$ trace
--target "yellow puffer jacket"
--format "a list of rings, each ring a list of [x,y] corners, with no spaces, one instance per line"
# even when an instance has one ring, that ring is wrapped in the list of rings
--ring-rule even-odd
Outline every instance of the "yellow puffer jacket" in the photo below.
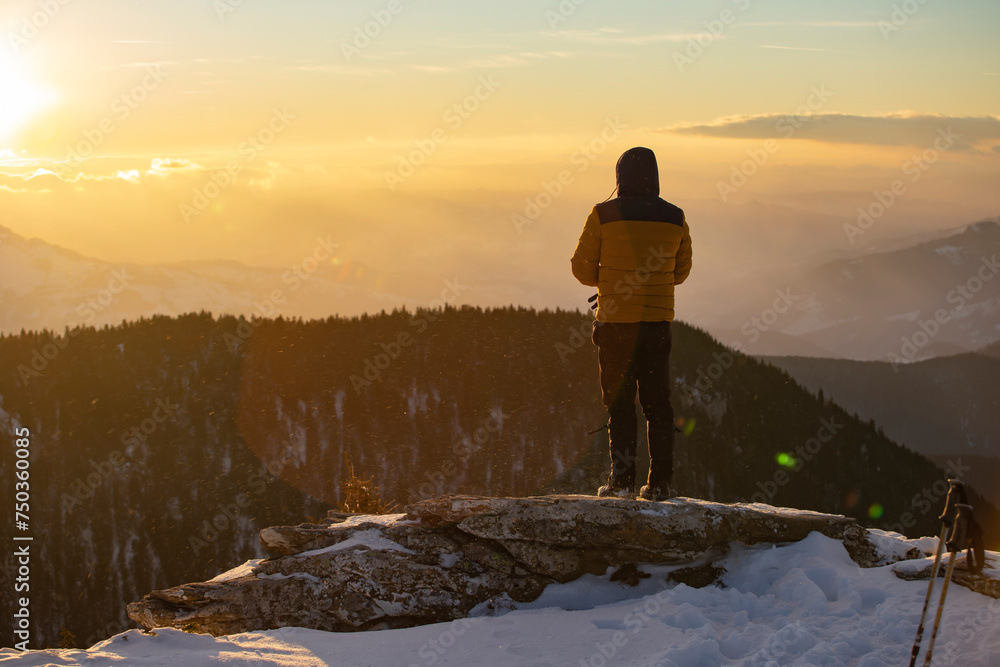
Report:
[[[691,269],[692,257],[690,231],[682,210],[654,195],[623,196],[596,206],[588,218],[571,262],[573,274],[582,284],[598,287],[598,306],[595,319],[602,322],[672,321],[674,317],[674,287],[686,279]]]

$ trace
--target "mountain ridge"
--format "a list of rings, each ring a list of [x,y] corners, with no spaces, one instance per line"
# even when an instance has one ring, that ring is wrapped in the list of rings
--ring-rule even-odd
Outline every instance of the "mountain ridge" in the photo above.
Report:
[[[721,316],[709,329],[722,335],[732,331],[734,325],[725,326],[722,321],[739,322],[740,342],[749,353],[787,356],[792,349],[802,350],[809,346],[829,351],[832,357],[859,360],[920,360],[940,351],[947,354],[974,350],[1000,340],[1000,279],[994,279],[1000,270],[995,253],[1000,244],[1000,222],[990,219],[962,227],[956,233],[895,250],[840,259],[815,267],[811,267],[760,288],[761,296],[744,302]],[[801,342],[794,346],[779,346],[774,333],[797,337]],[[792,297],[780,305],[774,295],[788,293]],[[754,347],[767,333],[773,336],[758,348]]]
[[[795,357],[760,357],[765,361],[783,370],[814,394],[820,392],[863,419],[872,419],[894,441],[941,464],[950,457],[1000,459],[1000,423],[995,419],[1000,410],[1000,392],[995,379],[1000,376],[1000,358],[976,353],[963,353],[909,364],[894,365],[887,362]],[[969,481],[994,502],[1000,502],[1000,491],[989,476],[984,476],[982,466],[972,466]]]

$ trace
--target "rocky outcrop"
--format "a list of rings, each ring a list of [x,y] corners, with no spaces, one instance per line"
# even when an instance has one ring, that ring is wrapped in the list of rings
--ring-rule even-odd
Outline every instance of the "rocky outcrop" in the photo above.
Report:
[[[967,563],[967,555],[963,553],[957,555],[952,575],[952,583],[966,587],[973,591],[995,599],[1000,599],[1000,573],[997,569],[997,557],[995,552],[988,552],[985,561],[985,566],[980,573],[974,574],[969,570]],[[900,578],[911,581],[920,580],[926,581],[930,580],[934,558],[921,558],[895,564],[892,568],[893,572]],[[944,553],[938,571],[939,578],[945,576],[950,554]]]
[[[712,559],[728,551],[732,544],[793,543],[816,531],[843,542],[852,558],[864,568],[878,564],[880,556],[863,529],[853,519],[804,511],[776,509],[765,505],[730,505],[680,498],[657,503],[586,496],[550,496],[527,498],[492,498],[452,496],[423,501],[393,516],[331,514],[323,523],[264,529],[259,538],[272,557],[249,562],[210,581],[156,591],[128,606],[129,617],[147,628],[166,626],[218,635],[291,626],[337,631],[409,626],[463,618],[504,600],[532,601],[552,582],[568,582],[586,573],[603,574],[614,567],[620,581],[633,582],[644,575],[635,563],[704,563],[687,574],[703,586],[720,572],[711,566]]]

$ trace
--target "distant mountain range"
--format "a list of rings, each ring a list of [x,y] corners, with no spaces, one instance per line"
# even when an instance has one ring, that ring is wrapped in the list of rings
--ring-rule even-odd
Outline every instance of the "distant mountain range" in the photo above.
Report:
[[[910,362],[976,350],[1000,340],[1000,268],[993,260],[1000,248],[1000,222],[985,220],[965,227],[916,235],[879,246],[878,252],[832,260],[814,257],[795,269],[779,269],[756,282],[743,280],[736,292],[704,294],[679,310],[725,343],[755,355],[800,356]],[[316,319],[332,315],[347,316],[402,307],[436,307],[472,302],[485,307],[542,301],[547,290],[559,292],[566,286],[540,285],[528,279],[497,279],[491,275],[465,276],[461,289],[452,290],[442,276],[388,273],[327,252],[319,238],[313,255],[285,268],[261,268],[225,261],[203,261],[164,265],[110,264],[34,239],[28,240],[0,226],[0,332],[49,329],[58,331],[75,324],[102,326],[159,314],[174,315],[204,310],[216,314]]]
[[[0,333],[48,329],[59,332],[72,325],[101,326],[157,315],[176,315],[203,310],[220,314],[322,318],[334,313],[353,314],[421,303],[414,294],[395,294],[381,288],[380,276],[368,267],[337,262],[319,238],[313,253],[296,266],[281,269],[252,267],[233,262],[191,262],[168,265],[114,264],[96,260],[36,239],[26,239],[0,226]]]
[[[982,355],[997,359],[1000,359],[1000,342],[998,342],[981,349],[977,352]]]
[[[1000,470],[1000,352],[1000,344],[995,344],[980,353],[963,354],[896,366],[886,362],[866,362],[798,357],[766,357],[762,359],[785,371],[806,388],[815,393],[820,392],[860,418],[873,421],[894,441],[930,458],[943,467],[949,459],[960,460],[968,469],[968,480],[994,502],[1000,502],[1000,486],[997,481]]]
[[[891,360],[905,363],[977,350],[1000,340],[1000,223],[992,218],[946,234],[942,232],[903,239],[879,252],[803,268],[799,273],[773,276],[761,284],[758,295],[730,308],[720,308],[706,328],[722,341],[757,355],[790,355],[868,360]]]
[[[60,332],[69,325],[104,326],[156,315],[175,316],[200,310],[216,314],[313,319],[390,311],[396,308],[435,308],[472,302],[485,306],[500,306],[535,300],[542,288],[529,277],[499,280],[494,275],[463,276],[459,279],[432,268],[425,272],[386,272],[348,257],[336,256],[328,239],[316,238],[314,247],[298,261],[281,268],[251,266],[231,261],[202,261],[155,265],[112,263],[94,259],[38,239],[27,239],[0,225],[0,333],[49,330]]]

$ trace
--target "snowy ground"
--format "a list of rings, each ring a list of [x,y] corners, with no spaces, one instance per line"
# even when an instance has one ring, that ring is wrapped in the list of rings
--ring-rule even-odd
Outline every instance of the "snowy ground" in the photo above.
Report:
[[[633,588],[609,581],[607,577],[586,577],[566,585],[550,586],[540,600],[506,613],[408,629],[346,634],[328,633],[294,628],[216,638],[160,628],[150,635],[133,629],[86,650],[53,650],[24,653],[0,652],[2,667],[56,665],[153,667],[166,666],[198,667],[211,665],[300,667],[373,665],[388,666],[476,665],[700,667],[719,665],[857,665],[863,667],[907,665],[927,583],[897,579],[889,566],[870,569],[857,568],[840,543],[815,532],[802,542],[779,547],[735,548],[725,560],[724,585],[695,589],[682,584],[665,585],[665,566],[644,567],[652,575]],[[1000,602],[953,585],[949,591],[933,665],[1000,666]],[[909,544],[887,535],[878,540],[883,551],[901,553]],[[918,546],[932,549],[935,541],[924,539]]]

